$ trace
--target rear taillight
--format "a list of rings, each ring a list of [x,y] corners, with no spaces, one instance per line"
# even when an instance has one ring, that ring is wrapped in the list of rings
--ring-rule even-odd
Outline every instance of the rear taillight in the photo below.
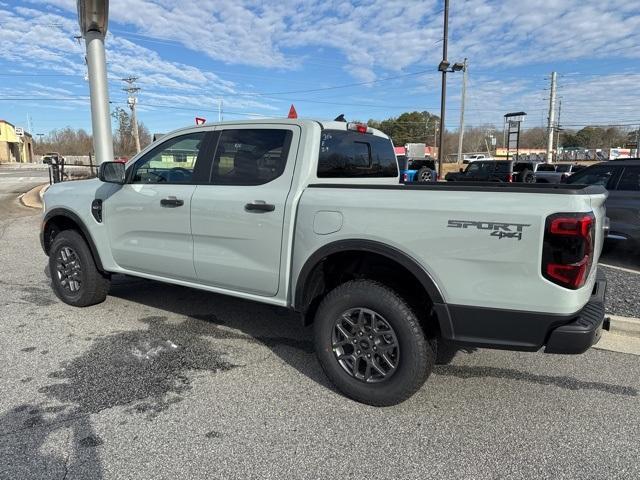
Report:
[[[512,183],[513,181],[513,174],[511,173],[510,172],[507,176],[507,182]]]
[[[593,260],[595,221],[594,215],[590,213],[560,213],[549,216],[546,220],[542,262],[542,272],[543,276],[554,283],[570,289],[579,289],[584,285],[588,277]]]
[[[408,175],[405,173],[403,173],[402,178],[402,182],[407,182],[408,178]]]

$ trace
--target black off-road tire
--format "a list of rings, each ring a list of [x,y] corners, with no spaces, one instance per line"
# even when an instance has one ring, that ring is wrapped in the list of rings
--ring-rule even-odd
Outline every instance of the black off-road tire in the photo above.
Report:
[[[433,175],[433,171],[430,169],[426,167],[421,167],[416,174],[416,181],[421,183],[430,182],[434,181]],[[424,178],[422,177],[428,177],[426,178],[422,179]]]
[[[520,172],[520,176],[521,182],[526,183],[536,183],[536,179],[535,174],[531,170],[525,169]]]
[[[78,307],[84,307],[100,303],[105,300],[109,290],[110,284],[109,276],[98,270],[89,247],[81,234],[74,230],[64,230],[53,239],[49,253],[49,266],[52,288],[57,297],[65,303]],[[64,286],[58,272],[58,266],[62,249],[68,252],[72,251],[80,268],[77,274],[79,285],[77,291],[71,291]]]
[[[405,300],[385,285],[371,280],[353,280],[336,287],[323,299],[316,313],[314,324],[314,336],[317,357],[326,375],[343,394],[357,401],[374,406],[391,406],[403,402],[419,390],[431,373],[435,360],[435,350],[426,338],[418,319]],[[336,322],[347,310],[365,308],[376,312],[389,324],[395,333],[399,350],[397,366],[392,375],[376,383],[368,383],[349,374],[339,362],[334,350],[332,340]]]

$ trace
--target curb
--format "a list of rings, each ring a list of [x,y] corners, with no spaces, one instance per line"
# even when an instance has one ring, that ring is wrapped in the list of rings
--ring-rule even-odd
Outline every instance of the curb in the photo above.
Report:
[[[46,183],[35,187],[20,196],[20,202],[25,206],[30,208],[41,209],[43,208],[43,201],[42,196],[50,184]]]
[[[636,337],[640,337],[640,319],[638,318],[617,316],[615,315],[607,315],[610,319],[610,332],[621,335]]]

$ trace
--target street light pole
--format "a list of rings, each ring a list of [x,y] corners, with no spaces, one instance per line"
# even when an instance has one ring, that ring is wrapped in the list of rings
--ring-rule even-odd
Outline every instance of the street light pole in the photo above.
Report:
[[[90,93],[93,141],[95,154],[97,164],[113,160],[113,142],[108,92],[107,73],[104,41],[107,29],[107,21],[109,4],[108,0],[78,0],[77,6],[80,29],[86,45],[86,59],[88,70]]]
[[[441,97],[440,120],[440,128],[438,150],[438,175],[443,177],[443,141],[445,130],[445,115],[446,93],[446,76],[448,64],[447,58],[448,40],[448,24],[449,4],[449,0],[444,0],[444,14],[443,37],[443,56],[441,64],[444,68],[440,68],[442,75]]]
[[[459,128],[458,149],[458,156],[457,158],[458,164],[462,164],[462,150],[463,146],[464,126],[465,103],[466,97],[467,69],[467,58],[465,58],[463,62],[463,79],[461,97],[460,124]]]

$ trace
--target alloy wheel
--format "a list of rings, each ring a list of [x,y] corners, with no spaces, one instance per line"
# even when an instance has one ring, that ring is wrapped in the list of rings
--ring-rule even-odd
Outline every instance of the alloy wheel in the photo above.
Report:
[[[56,258],[56,273],[59,284],[69,293],[75,294],[81,289],[81,279],[82,269],[79,257],[73,248],[66,246],[60,249]]]
[[[395,373],[398,367],[400,355],[399,344],[394,330],[384,317],[371,309],[359,307],[347,310],[335,321],[332,333],[332,345],[334,354],[338,362],[345,372],[354,378],[367,383],[375,383],[387,380]]]

